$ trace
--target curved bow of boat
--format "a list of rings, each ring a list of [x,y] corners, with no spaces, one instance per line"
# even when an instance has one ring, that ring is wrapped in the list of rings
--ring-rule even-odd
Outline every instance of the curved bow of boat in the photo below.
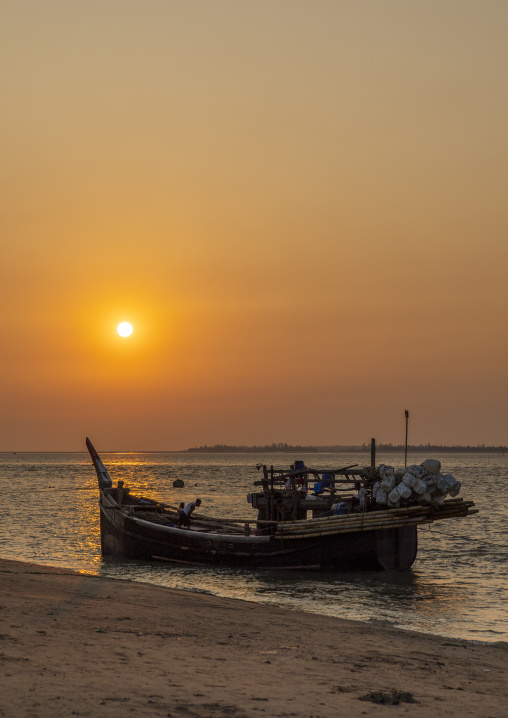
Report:
[[[86,437],[86,445],[88,449],[92,459],[97,475],[99,487],[101,489],[108,488],[112,487],[112,481],[110,477],[108,472],[102,462],[97,452],[88,437]]]

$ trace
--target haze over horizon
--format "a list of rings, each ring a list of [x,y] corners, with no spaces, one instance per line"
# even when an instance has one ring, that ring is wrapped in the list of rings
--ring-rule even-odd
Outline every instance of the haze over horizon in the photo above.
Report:
[[[175,450],[207,444],[254,445],[276,441],[306,445],[404,442],[404,409],[411,412],[410,443],[507,445],[508,441],[507,235],[508,5],[460,0],[408,3],[400,1],[276,2],[125,0],[77,2],[4,2],[0,27],[1,129],[1,330],[0,451],[81,451],[87,434],[98,448]],[[116,333],[121,321],[133,324],[130,337]]]

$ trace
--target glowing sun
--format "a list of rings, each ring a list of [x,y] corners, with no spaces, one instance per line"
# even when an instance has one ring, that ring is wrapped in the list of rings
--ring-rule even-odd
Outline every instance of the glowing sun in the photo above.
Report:
[[[123,337],[127,337],[131,335],[133,331],[133,328],[131,324],[127,322],[123,322],[118,325],[117,330],[118,334]]]

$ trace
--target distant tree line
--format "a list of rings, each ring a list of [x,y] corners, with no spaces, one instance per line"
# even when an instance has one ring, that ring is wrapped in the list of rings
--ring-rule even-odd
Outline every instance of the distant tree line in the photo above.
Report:
[[[284,452],[291,453],[295,452],[306,453],[317,453],[320,449],[315,446],[308,446],[292,445],[285,443],[274,443],[269,445],[242,446],[236,446],[221,444],[217,444],[213,446],[206,445],[187,449],[188,452],[197,453],[265,453]]]
[[[274,453],[278,452],[285,453],[366,453],[370,452],[370,444],[352,445],[310,446],[292,445],[285,443],[274,443],[269,445],[240,446],[221,444],[210,446],[206,445],[187,449],[188,453]],[[470,445],[439,445],[427,443],[418,445],[408,445],[408,451],[423,453],[445,453],[449,452],[476,453],[503,453],[508,450],[507,446],[490,446],[483,444],[474,446]],[[404,453],[406,446],[402,444],[380,443],[376,445],[376,452]]]
[[[416,452],[426,452],[441,453],[450,452],[465,453],[469,452],[474,453],[503,453],[508,450],[508,447],[500,445],[496,446],[490,446],[483,444],[474,446],[472,445],[439,445],[428,443],[417,445],[408,445],[408,450]],[[376,451],[395,452],[405,452],[405,445],[401,444],[394,445],[389,444],[376,444]],[[363,444],[360,451],[370,451],[370,445]]]

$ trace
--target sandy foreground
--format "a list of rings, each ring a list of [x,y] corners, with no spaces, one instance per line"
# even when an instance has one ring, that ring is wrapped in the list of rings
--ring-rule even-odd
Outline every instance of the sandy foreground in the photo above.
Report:
[[[131,582],[84,575],[55,568],[0,559],[0,716],[154,716],[232,718],[272,716],[300,718],[350,716],[472,716],[499,718],[508,716],[508,644],[482,645],[261,605]]]

